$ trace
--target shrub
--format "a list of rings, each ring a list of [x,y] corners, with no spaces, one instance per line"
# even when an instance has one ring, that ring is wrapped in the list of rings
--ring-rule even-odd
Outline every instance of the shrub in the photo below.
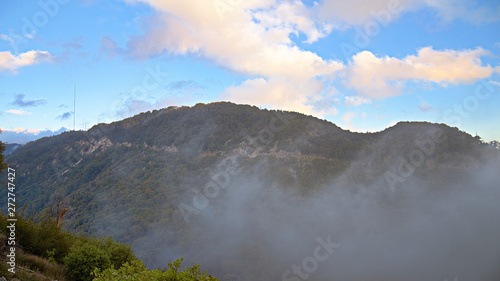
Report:
[[[76,241],[70,250],[70,253],[64,258],[67,274],[70,280],[80,281],[91,281],[92,277],[91,273],[96,269],[104,270],[110,267],[111,263],[109,253],[99,245],[99,241],[91,239],[81,239]]]
[[[110,237],[109,237],[104,241],[103,245],[107,252],[109,252],[111,265],[116,268],[120,268],[124,263],[133,261],[137,259],[132,250],[130,245],[123,244],[116,242]]]
[[[142,262],[138,260],[136,260],[130,263],[125,263],[120,269],[110,268],[103,271],[95,270],[93,274],[97,277],[93,281],[126,280],[135,281],[145,281],[143,280],[157,281],[217,281],[216,278],[209,275],[205,272],[201,272],[199,265],[195,265],[192,267],[188,267],[182,271],[179,270],[181,265],[182,259],[168,264],[169,268],[165,271],[161,271],[158,269],[148,270]]]
[[[68,277],[72,280],[79,281],[85,281],[92,280],[92,273],[96,270],[101,271],[110,268],[120,268],[123,264],[132,262],[137,260],[130,247],[130,246],[115,242],[112,238],[102,239],[95,239],[81,238],[76,240],[69,253],[64,260]]]
[[[65,232],[59,227],[58,227],[56,222],[47,216],[39,218],[38,222],[31,218],[18,217],[16,225],[16,234],[17,242],[22,248],[26,252],[45,258],[50,258],[58,263],[62,263],[64,258],[69,252],[72,242],[71,235]]]

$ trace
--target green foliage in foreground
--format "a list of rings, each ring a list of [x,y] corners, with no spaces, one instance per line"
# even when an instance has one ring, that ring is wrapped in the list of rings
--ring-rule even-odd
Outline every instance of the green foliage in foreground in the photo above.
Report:
[[[168,264],[168,268],[163,271],[158,269],[152,270],[147,269],[142,261],[138,260],[129,245],[119,243],[114,241],[111,237],[95,239],[75,236],[62,230],[47,214],[37,219],[19,216],[16,225],[17,243],[18,241],[17,263],[26,269],[20,270],[14,274],[9,273],[4,258],[0,258],[0,276],[5,276],[22,280],[64,280],[81,281],[102,280],[172,280],[181,281],[185,280],[212,281],[217,279],[200,270],[200,265],[195,265],[180,271],[181,259]],[[7,217],[0,213],[0,244],[6,244],[7,235],[6,231]]]
[[[73,242],[74,237],[57,226],[57,222],[48,216],[39,217],[38,219],[32,218],[27,218],[22,215],[17,217],[16,228],[16,244],[21,245],[23,250],[28,253],[60,263],[62,263],[64,258],[68,253]],[[7,230],[7,216],[3,214],[0,214],[0,227],[3,233]]]
[[[95,277],[93,281],[125,280],[138,281],[152,280],[150,281],[189,281],[193,280],[202,281],[217,281],[218,279],[207,274],[207,272],[201,272],[199,265],[195,265],[191,267],[188,267],[182,271],[179,270],[183,259],[180,259],[168,264],[168,269],[164,271],[157,269],[151,270],[147,269],[141,261],[137,260],[133,261],[130,263],[125,263],[120,269],[109,268],[103,271],[95,270],[94,273]]]
[[[137,260],[130,247],[130,246],[113,241],[111,238],[103,239],[87,239],[83,238],[76,241],[74,245],[71,247],[70,252],[64,259],[65,264],[68,277],[72,280],[79,281],[79,280],[86,281],[92,280],[92,272],[95,270],[105,270],[109,268],[119,268],[124,264],[128,262],[132,262]]]

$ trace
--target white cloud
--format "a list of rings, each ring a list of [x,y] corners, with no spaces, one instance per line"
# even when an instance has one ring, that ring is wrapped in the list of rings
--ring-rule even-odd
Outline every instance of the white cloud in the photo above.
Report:
[[[33,134],[35,135],[40,133],[41,132],[40,130],[32,129],[25,129],[21,127],[16,128],[11,130],[5,129],[0,129],[2,132],[3,133],[8,132],[20,134],[18,133],[26,133]]]
[[[420,99],[420,104],[418,105],[419,109],[423,112],[428,112],[434,109],[434,107],[426,102],[422,96],[418,96],[419,101]]]
[[[23,116],[30,115],[31,115],[31,112],[18,110],[12,109],[8,110],[6,112],[14,114]]]
[[[6,51],[0,52],[0,72],[4,71],[8,71],[12,73],[16,73],[18,68],[22,67],[37,64],[46,61],[50,61],[51,57],[50,53],[46,51],[33,50],[17,55],[13,55],[10,51]]]
[[[342,120],[346,123],[350,123],[352,119],[356,118],[357,116],[358,118],[358,114],[355,112],[348,112],[343,115]]]
[[[342,117],[343,125],[343,129],[349,130],[353,132],[360,132],[364,130],[357,128],[352,124],[352,120],[360,116],[359,115],[357,112],[346,112]]]
[[[377,18],[382,25],[385,25],[399,17],[399,14],[412,7],[414,7],[413,0],[352,0],[348,1],[328,0],[323,0],[320,5],[316,7],[317,11],[321,18],[329,21],[339,26],[344,26],[361,25],[371,20],[377,20]]]
[[[434,108],[430,105],[425,103],[422,103],[418,105],[419,109],[423,112],[428,112],[432,110]]]
[[[495,69],[488,66],[483,66],[480,57],[490,54],[489,52],[481,48],[460,51],[450,50],[439,51],[431,49],[433,47],[427,47],[419,50],[417,55],[410,55],[402,59],[391,57],[377,57],[372,53],[368,51],[364,51],[353,56],[352,61],[346,72],[347,76],[347,85],[356,90],[359,94],[370,97],[381,98],[400,94],[405,84],[408,80],[439,83],[441,85],[468,83],[472,83],[480,79],[488,78]]]
[[[363,104],[369,104],[372,102],[371,99],[366,98],[357,96],[346,96],[345,99],[345,105],[348,106],[359,106]]]
[[[413,1],[417,4],[420,4],[418,8],[427,7],[434,8],[437,12],[437,16],[445,22],[450,22],[456,19],[465,20],[475,24],[495,22],[500,20],[500,6],[494,0],[492,3],[488,3],[479,1],[455,0],[424,0],[420,1]]]
[[[315,79],[307,80],[295,80],[284,77],[272,77],[268,79],[260,78],[250,79],[237,86],[228,87],[220,97],[224,100],[229,100],[237,103],[252,104],[256,104],[274,107],[282,109],[300,112],[306,114],[316,115],[331,114],[333,115],[337,113],[335,107],[316,109],[309,101],[324,89],[324,84],[320,81]]]
[[[367,118],[368,114],[364,112],[358,113],[360,112],[350,112],[346,112],[341,118],[342,122],[342,128],[353,132],[365,133],[370,132],[379,132],[383,130],[396,124],[398,121],[391,121],[388,126],[382,125],[384,121],[382,121],[377,125],[366,123],[368,121],[358,122],[363,127],[355,126],[352,122],[357,118]],[[374,118],[379,119],[385,119],[385,116],[374,116]]]
[[[149,20],[149,29],[144,36],[135,37],[127,43],[132,55],[138,57],[148,57],[164,53],[185,54],[190,53],[202,55],[231,70],[250,75],[256,75],[260,76],[283,75],[300,78],[308,78],[320,75],[330,74],[342,68],[342,63],[324,60],[316,54],[308,51],[301,50],[290,41],[289,34],[302,32],[307,35],[309,41],[313,41],[325,35],[327,31],[319,29],[314,22],[307,17],[306,7],[299,1],[291,3],[283,2],[276,4],[272,1],[242,1],[241,5],[225,13],[223,17],[219,17],[214,5],[218,0],[200,2],[192,0],[180,1],[159,1],[147,0],[151,5],[161,12]]]
[[[274,28],[281,36],[281,42],[289,41],[288,35],[293,34],[298,35],[299,32],[303,32],[307,38],[306,43],[312,43],[329,34],[333,28],[332,25],[324,23],[321,25],[314,21],[313,11],[306,8],[301,1],[281,2],[277,4],[275,9],[271,9],[264,11],[258,11],[252,14],[253,16],[261,25]]]
[[[500,20],[500,6],[496,3],[490,4],[481,2],[462,0],[352,0],[348,1],[328,0],[323,0],[317,8],[318,13],[322,19],[328,20],[333,24],[348,27],[355,25],[359,26],[366,24],[370,21],[375,21],[383,26],[399,18],[403,13],[416,12],[424,9],[431,10],[443,23],[447,23],[457,19],[468,21],[476,24],[494,22]]]
[[[328,34],[333,26],[316,22],[310,10],[300,1],[277,1],[271,0],[231,1],[225,2],[220,0],[202,1],[189,0],[183,1],[165,1],[143,0],[157,9],[158,13],[148,21],[148,29],[144,35],[132,38],[127,45],[131,56],[145,58],[165,53],[182,54],[192,54],[205,57],[230,70],[251,76],[247,81],[240,85],[229,87],[220,97],[235,102],[252,102],[252,104],[265,105],[304,112],[312,112],[314,107],[304,104],[311,99],[317,99],[322,92],[316,92],[324,88],[322,83],[315,80],[319,77],[330,77],[343,68],[343,63],[336,61],[323,59],[315,53],[301,49],[290,40],[290,34],[305,34],[307,42],[312,43]],[[222,12],[216,7],[226,3]],[[272,97],[271,91],[276,96]],[[138,2],[131,0],[127,2]]]
[[[0,34],[0,39],[11,43],[14,42],[14,38],[13,38],[9,36],[4,34]]]
[[[226,89],[219,97],[230,101],[283,108],[316,115],[336,114],[336,110],[332,105],[325,109],[316,106],[330,89],[325,89],[341,73],[346,76],[345,84],[364,97],[353,97],[345,100],[345,105],[352,106],[370,103],[370,98],[381,98],[400,94],[408,81],[434,82],[442,85],[474,82],[491,74],[491,67],[481,65],[480,57],[489,54],[482,49],[459,51],[435,51],[431,47],[420,49],[416,56],[408,56],[402,59],[387,57],[378,57],[367,51],[354,55],[349,66],[345,67],[342,62],[322,58],[318,54],[302,49],[290,39],[292,35],[303,35],[306,43],[313,43],[328,35],[335,28],[347,28],[374,20],[384,27],[405,13],[427,8],[434,9],[444,19],[463,17],[461,7],[466,6],[472,11],[479,10],[479,6],[466,5],[460,0],[445,0],[441,2],[430,0],[355,0],[351,1],[323,0],[309,8],[300,1],[256,0],[208,0],[204,1],[190,0],[181,1],[167,0],[122,0],[131,3],[145,2],[156,10],[156,14],[146,20],[144,35],[131,37],[127,44],[127,48],[119,51],[136,58],[149,58],[167,53],[177,55],[190,55],[204,57],[229,70],[250,76],[242,85],[234,85]],[[103,46],[113,50],[118,49],[111,40],[105,40]]]

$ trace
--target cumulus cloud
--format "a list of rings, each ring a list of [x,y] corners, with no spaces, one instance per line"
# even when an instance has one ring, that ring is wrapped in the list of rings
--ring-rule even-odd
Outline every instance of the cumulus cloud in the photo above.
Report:
[[[215,1],[196,2],[196,6],[192,1],[174,1],[157,2],[149,1],[153,6],[164,12],[158,14],[149,20],[149,31],[143,36],[133,38],[128,44],[132,55],[139,57],[147,57],[164,53],[164,52],[178,54],[196,53],[211,59],[223,66],[244,74],[265,76],[282,75],[300,78],[317,76],[334,72],[341,68],[341,63],[333,61],[326,61],[314,53],[302,50],[293,44],[288,35],[305,31],[312,36],[323,32],[313,28],[306,30],[305,23],[297,25],[284,21],[285,16],[292,18],[300,18],[305,22],[309,21],[305,15],[300,15],[298,9],[286,8],[279,8],[288,3],[277,4],[274,8],[264,1],[251,1],[242,3],[240,7],[236,7],[224,17],[220,17],[214,7]],[[249,8],[259,9],[255,12],[250,12]],[[294,4],[301,7],[302,3],[298,2]]]
[[[399,95],[404,87],[404,83],[409,80],[434,82],[445,86],[449,84],[472,83],[490,76],[495,69],[489,66],[483,66],[480,58],[491,53],[481,48],[460,51],[452,50],[447,50],[441,51],[435,50],[431,47],[426,47],[419,50],[417,55],[409,55],[402,59],[391,57],[378,57],[368,51],[364,51],[353,56],[352,61],[347,72],[347,85],[355,90],[360,94],[367,97],[380,98]]]
[[[257,104],[271,107],[276,106],[282,109],[301,112],[301,113],[313,115],[320,114],[336,114],[337,110],[334,107],[318,109],[315,110],[314,102],[310,102],[312,98],[324,90],[324,85],[320,80],[312,79],[307,81],[301,80],[291,80],[285,77],[272,77],[268,79],[261,78],[249,79],[240,85],[228,87],[220,97],[237,103],[250,104]]]
[[[313,10],[308,9],[299,1],[291,1],[289,2],[281,2],[273,8],[265,11],[261,10],[253,14],[254,19],[264,26],[268,27],[277,28],[276,33],[281,35],[281,41],[288,41],[288,35],[293,34],[297,35],[301,32],[306,35],[307,38],[306,43],[313,43],[329,34],[334,26],[325,22],[319,22],[318,18],[315,18]]]
[[[266,0],[236,1],[237,5],[220,7],[220,1],[154,1],[144,0],[159,12],[147,21],[148,30],[143,36],[133,37],[128,43],[129,54],[134,57],[145,58],[165,53],[180,54],[192,54],[205,57],[230,70],[251,76],[248,80],[238,86],[227,88],[221,99],[229,98],[235,102],[251,101],[256,104],[283,108],[283,100],[288,109],[309,113],[311,107],[303,104],[312,96],[316,96],[319,92],[306,91],[300,94],[288,85],[278,85],[279,82],[294,81],[294,85],[302,89],[312,84],[318,84],[312,80],[317,77],[333,75],[343,67],[341,62],[324,59],[312,52],[300,49],[289,37],[293,34],[304,34],[306,42],[311,43],[327,35],[333,26],[316,22],[310,10],[300,1],[288,1],[278,2]],[[252,90],[270,90],[280,95],[273,98],[264,92],[252,92]]]
[[[26,66],[38,64],[42,62],[51,61],[51,55],[48,51],[33,50],[17,55],[13,55],[10,51],[6,51],[0,52],[0,72],[7,71],[12,73],[16,73],[19,68]]]
[[[23,94],[15,94],[15,99],[13,103],[12,104],[17,106],[24,107],[37,106],[45,103],[45,100],[43,99],[31,100],[25,100],[25,95]]]
[[[489,54],[481,48],[461,51],[448,50],[438,51],[429,47],[420,49],[417,55],[409,55],[402,59],[390,57],[378,57],[368,51],[353,55],[348,66],[339,61],[324,58],[299,46],[291,37],[304,38],[303,43],[313,43],[330,34],[332,30],[349,28],[373,20],[384,26],[398,19],[402,14],[432,8],[445,21],[450,19],[471,17],[462,13],[463,7],[467,7],[471,14],[479,14],[484,6],[466,4],[460,0],[435,1],[431,0],[353,0],[348,3],[334,0],[323,0],[307,6],[301,1],[256,0],[242,1],[230,1],[212,0],[202,1],[188,0],[184,1],[124,0],[128,3],[147,3],[157,11],[154,15],[144,20],[144,35],[130,37],[126,49],[120,49],[111,38],[103,38],[101,42],[102,50],[113,56],[120,53],[125,53],[134,58],[145,59],[167,54],[203,57],[230,71],[249,76],[242,84],[230,86],[220,95],[219,99],[297,111],[318,116],[336,111],[332,105],[325,109],[317,106],[318,101],[323,101],[327,87],[341,75],[345,78],[344,85],[355,90],[355,95],[362,96],[345,99],[345,105],[354,106],[369,103],[371,98],[382,98],[401,94],[407,81],[429,81],[443,85],[474,82],[491,74],[492,68],[481,64],[480,57]],[[335,104],[334,99],[323,104]]]
[[[31,112],[19,110],[11,109],[9,110],[6,111],[6,112],[22,116],[31,115]]]

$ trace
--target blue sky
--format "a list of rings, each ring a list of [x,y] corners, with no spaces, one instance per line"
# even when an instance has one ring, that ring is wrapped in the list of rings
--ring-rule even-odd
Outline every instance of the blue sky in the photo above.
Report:
[[[478,133],[485,140],[500,140],[500,5],[499,1],[431,0],[354,0],[349,2],[337,0],[309,1],[259,0],[127,0],[121,1],[87,0],[58,0],[18,1],[0,0],[0,124],[2,141],[22,143],[73,128],[73,93],[76,84],[76,130],[88,129],[94,125],[123,119],[141,112],[176,105],[193,105],[199,102],[229,101],[269,108],[296,111],[328,120],[345,129],[362,132],[383,130],[399,121],[423,121],[445,123],[472,134]]]

